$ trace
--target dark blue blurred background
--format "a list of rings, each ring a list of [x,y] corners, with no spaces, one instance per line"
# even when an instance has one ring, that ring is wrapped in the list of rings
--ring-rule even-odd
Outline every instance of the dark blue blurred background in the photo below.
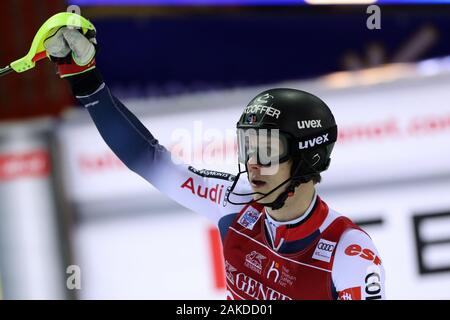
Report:
[[[310,78],[337,71],[356,70],[394,62],[412,62],[430,58],[450,55],[450,5],[397,5],[381,6],[381,29],[369,30],[366,25],[368,5],[352,6],[139,6],[80,6],[82,15],[93,21],[97,29],[100,48],[98,64],[108,84],[120,98],[162,96],[226,88],[233,88]],[[17,119],[56,114],[76,104],[67,85],[56,78],[54,66],[48,61],[24,75],[13,74],[2,79],[0,90],[0,120]],[[0,22],[0,61],[2,66],[23,56],[27,51],[36,31],[42,23],[55,13],[68,10],[69,1],[61,0],[2,0],[0,4],[2,15]]]
[[[227,11],[213,10],[209,12],[189,12],[161,15],[120,16],[91,18],[97,28],[101,52],[98,58],[99,65],[111,87],[115,87],[119,95],[163,95],[216,88],[226,88],[275,82],[285,80],[313,77],[335,71],[363,68],[388,62],[411,61],[450,54],[450,10],[413,9],[405,11],[398,7],[382,9],[382,30],[370,30],[366,28],[366,6],[358,8],[335,9],[323,8],[319,9],[301,8],[275,9],[259,8]],[[396,57],[405,46],[421,48],[409,51],[407,56]]]

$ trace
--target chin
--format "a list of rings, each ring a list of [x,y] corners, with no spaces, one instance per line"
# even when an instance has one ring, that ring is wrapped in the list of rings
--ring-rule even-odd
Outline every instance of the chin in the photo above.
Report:
[[[272,202],[276,199],[276,196],[271,195],[262,199],[259,201],[257,200],[263,196],[261,195],[257,195],[253,197],[254,201],[258,203],[259,204],[263,205],[268,204]]]
[[[264,199],[261,201],[256,201],[256,203],[257,203],[264,206],[271,203],[271,201]]]

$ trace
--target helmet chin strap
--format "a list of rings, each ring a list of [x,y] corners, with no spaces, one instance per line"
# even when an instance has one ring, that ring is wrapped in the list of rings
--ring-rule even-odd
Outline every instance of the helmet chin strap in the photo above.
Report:
[[[269,203],[261,203],[261,204],[274,210],[275,210],[279,209],[283,207],[288,197],[293,195],[297,186],[300,185],[300,182],[294,182],[292,179],[291,182],[288,186],[286,190],[281,193],[273,202]]]
[[[311,174],[300,176],[296,176],[296,175],[300,169],[301,164],[301,160],[306,161],[302,158],[298,163],[294,173],[288,181],[291,180],[285,191],[279,194],[277,198],[273,201],[269,203],[260,203],[266,207],[270,207],[271,209],[275,210],[279,209],[283,207],[288,197],[293,196],[296,186],[297,188],[300,184],[308,182],[312,176]]]
[[[233,192],[241,174],[246,172],[248,173],[247,165],[245,165],[246,171],[239,171],[231,188],[229,193],[227,195],[227,201],[232,204],[238,205],[249,204],[258,202],[267,197],[287,183],[289,182],[289,184],[286,189],[286,190],[279,194],[277,198],[273,201],[269,203],[259,203],[265,207],[269,207],[274,210],[279,209],[283,207],[288,197],[293,195],[296,187],[297,187],[302,183],[308,182],[312,178],[313,174],[302,175],[297,176],[303,161],[308,164],[309,164],[303,156],[298,162],[294,172],[290,177],[267,193],[265,194],[259,192],[247,193],[237,193]],[[263,196],[258,199],[245,202],[234,202],[230,200],[230,194],[241,196],[246,196],[260,194]]]
[[[259,201],[267,197],[287,183],[293,178],[291,177],[287,179],[269,192],[264,194],[264,193],[257,192],[245,193],[240,193],[234,192],[234,190],[240,178],[240,174],[247,172],[248,174],[247,168],[246,171],[239,171],[230,189],[230,190],[227,194],[227,201],[232,204],[237,205],[244,205],[254,203]],[[235,202],[230,199],[231,194],[239,196],[252,196],[256,195],[258,194],[263,196],[258,199],[254,199],[246,202]]]

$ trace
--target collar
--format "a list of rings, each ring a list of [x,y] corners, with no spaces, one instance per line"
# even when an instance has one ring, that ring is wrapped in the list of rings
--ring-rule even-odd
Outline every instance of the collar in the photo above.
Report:
[[[315,192],[312,200],[308,208],[303,215],[290,221],[280,222],[275,220],[266,212],[265,207],[263,213],[265,217],[265,224],[274,249],[278,251],[278,250],[284,242],[290,242],[303,239],[309,236],[317,230],[321,226],[328,214],[328,207]]]

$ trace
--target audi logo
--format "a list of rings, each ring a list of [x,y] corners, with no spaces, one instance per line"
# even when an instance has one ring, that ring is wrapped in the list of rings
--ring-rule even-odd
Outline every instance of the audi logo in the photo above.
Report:
[[[318,249],[330,252],[334,252],[333,251],[335,247],[335,245],[328,244],[324,243],[319,243],[318,245]]]

